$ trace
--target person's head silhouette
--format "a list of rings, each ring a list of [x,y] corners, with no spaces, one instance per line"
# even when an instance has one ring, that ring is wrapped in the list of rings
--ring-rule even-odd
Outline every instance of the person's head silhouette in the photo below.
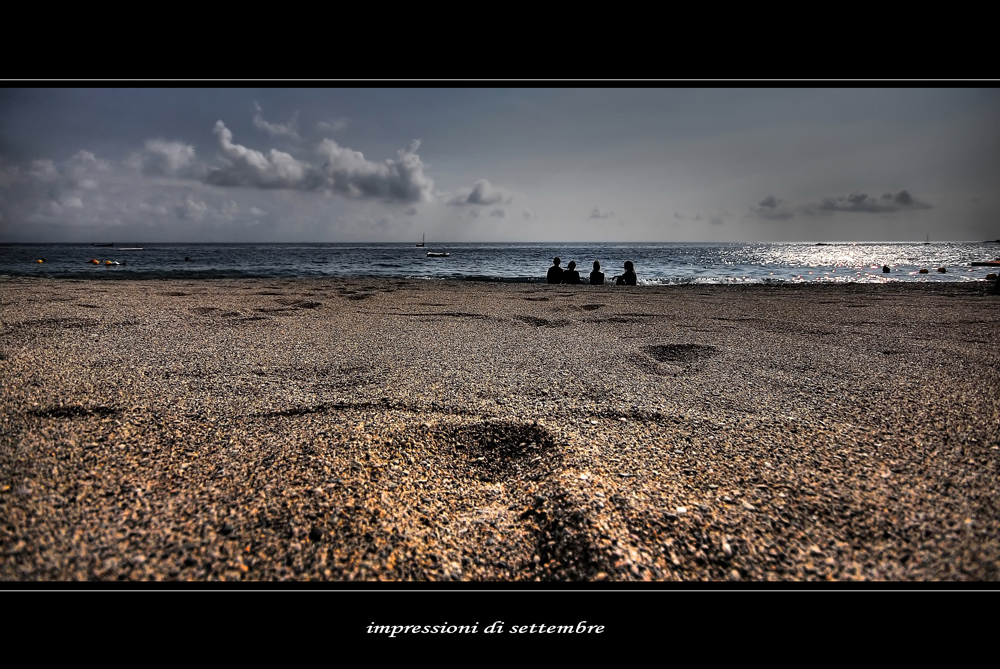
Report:
[[[599,271],[601,267],[599,260],[595,260],[593,264],[593,267],[595,271]]]
[[[575,261],[570,261],[568,264],[567,269],[571,271],[575,269],[576,265]]]
[[[558,257],[555,257],[553,260],[553,264],[556,266],[560,265],[561,261],[562,260]]]

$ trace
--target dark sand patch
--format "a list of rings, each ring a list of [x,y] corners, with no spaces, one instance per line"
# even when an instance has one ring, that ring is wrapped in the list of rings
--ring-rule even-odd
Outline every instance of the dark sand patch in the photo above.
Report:
[[[112,407],[104,406],[99,406],[65,405],[27,411],[27,413],[34,416],[45,418],[70,418],[72,419],[93,416],[109,416],[117,414],[120,410]]]
[[[572,322],[566,319],[548,319],[532,316],[520,315],[514,317],[518,320],[536,327],[548,327],[553,328],[564,327]]]
[[[459,456],[453,462],[460,473],[483,481],[496,482],[517,479],[538,480],[544,471],[551,471],[554,465],[550,453],[555,447],[552,437],[546,429],[531,425],[502,422],[484,422],[436,432],[436,437],[451,446]]]
[[[718,354],[717,347],[698,344],[665,344],[646,347],[646,352],[656,360],[662,362],[693,362],[711,357]]]

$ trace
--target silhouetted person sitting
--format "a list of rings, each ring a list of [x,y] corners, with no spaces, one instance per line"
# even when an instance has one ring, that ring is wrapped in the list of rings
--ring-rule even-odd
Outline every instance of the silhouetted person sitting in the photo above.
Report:
[[[553,266],[549,268],[547,275],[547,282],[550,284],[558,284],[562,282],[563,269],[559,266],[562,260],[558,257],[553,258]]]
[[[562,283],[567,284],[582,284],[578,269],[577,271],[576,269],[576,265],[575,261],[570,261],[566,270],[563,271],[562,278]]]
[[[633,286],[637,285],[637,278],[632,261],[625,261],[624,265],[625,271],[622,275],[619,275],[616,280],[616,285],[629,285]]]
[[[593,270],[590,274],[589,278],[592,285],[603,285],[605,276],[603,272],[599,271],[601,266],[599,261],[595,260],[593,266]]]

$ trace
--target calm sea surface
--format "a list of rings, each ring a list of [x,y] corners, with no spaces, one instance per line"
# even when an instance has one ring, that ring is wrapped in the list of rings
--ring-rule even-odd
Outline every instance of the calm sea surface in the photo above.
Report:
[[[1000,258],[1000,243],[941,242],[937,243],[869,243],[464,243],[436,244],[421,248],[408,244],[117,244],[113,247],[95,247],[88,244],[0,244],[0,276],[33,276],[79,278],[360,277],[367,276],[526,282],[542,282],[554,256],[561,256],[563,268],[573,259],[585,283],[594,261],[599,259],[608,279],[622,272],[624,260],[634,261],[640,285],[794,282],[943,282],[982,281],[998,267],[972,267],[970,263]],[[427,258],[427,251],[450,253],[446,258]],[[891,267],[889,274],[882,271],[883,264]],[[108,260],[123,264],[105,265]]]

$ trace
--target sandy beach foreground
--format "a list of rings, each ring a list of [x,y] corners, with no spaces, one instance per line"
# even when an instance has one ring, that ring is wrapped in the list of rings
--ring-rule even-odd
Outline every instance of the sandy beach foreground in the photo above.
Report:
[[[1000,299],[981,284],[630,288],[394,280],[83,281],[7,278],[0,285],[0,580],[14,581],[81,580],[586,580],[998,580],[1000,561],[1000,492],[997,487],[1000,421]]]

